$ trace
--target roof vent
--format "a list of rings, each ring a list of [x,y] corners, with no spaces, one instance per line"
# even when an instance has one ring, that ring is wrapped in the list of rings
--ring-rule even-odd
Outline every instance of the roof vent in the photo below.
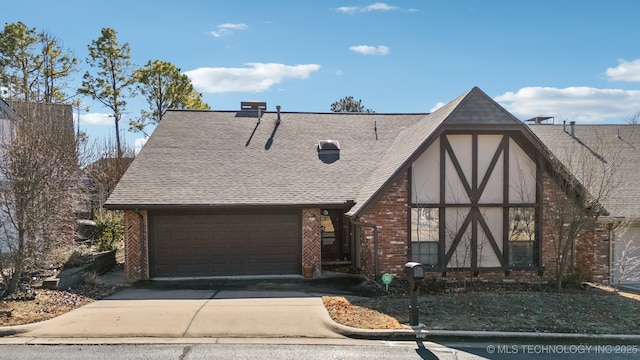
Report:
[[[318,152],[327,153],[339,153],[340,149],[340,146],[338,141],[332,140],[319,140],[318,143]]]
[[[554,124],[555,122],[555,118],[551,116],[546,116],[540,115],[529,119],[525,120],[525,122],[532,123],[536,125],[549,124]]]
[[[575,137],[575,121],[571,121],[569,122],[570,128],[570,133],[571,137]]]
[[[329,164],[334,162],[340,159],[340,146],[338,141],[332,140],[319,140],[317,146],[317,150],[319,159],[324,163]]]
[[[241,102],[241,111],[266,111],[266,102],[256,101],[245,101]]]

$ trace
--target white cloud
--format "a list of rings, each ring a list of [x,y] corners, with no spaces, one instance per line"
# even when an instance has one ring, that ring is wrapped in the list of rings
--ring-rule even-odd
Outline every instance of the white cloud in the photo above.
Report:
[[[640,82],[640,58],[632,61],[618,60],[618,67],[609,68],[606,70],[606,74],[609,80],[615,81]]]
[[[80,120],[81,124],[102,125],[113,125],[114,123],[113,117],[111,114],[101,113],[87,113],[89,114],[80,115]]]
[[[398,9],[399,8],[395,6],[391,6],[385,3],[375,3],[370,5],[362,7],[360,11],[362,12],[377,11],[393,11]]]
[[[360,45],[358,46],[351,46],[349,49],[352,51],[366,55],[387,55],[389,52],[389,48],[386,46],[381,45],[376,47],[374,46],[364,45]]]
[[[191,80],[194,86],[199,91],[210,93],[239,92],[260,92],[264,91],[288,78],[299,79],[305,79],[309,77],[311,73],[318,71],[321,65],[313,64],[307,64],[291,66],[277,63],[247,63],[247,68],[216,68],[206,67],[184,72]]]
[[[514,92],[508,92],[494,98],[498,102],[519,119],[524,120],[540,115],[553,116],[559,119],[573,120],[579,122],[594,122],[613,121],[621,123],[640,109],[640,90],[604,89],[581,87],[554,88],[549,87],[526,87]]]
[[[358,12],[363,13],[361,12],[382,11],[394,11],[399,9],[399,7],[389,5],[385,3],[375,3],[370,5],[364,6],[349,6],[339,7],[335,9],[338,12],[344,13],[351,14]]]
[[[338,12],[346,13],[351,14],[355,13],[358,9],[360,7],[352,6],[350,7],[339,7],[335,9]]]
[[[134,142],[134,147],[136,155],[138,153],[146,143],[148,141],[148,137],[143,137],[145,138],[136,138]]]
[[[447,104],[443,102],[438,102],[435,106],[430,109],[431,114],[433,112],[434,112],[439,109],[445,105]]]
[[[211,31],[210,34],[217,38],[232,34],[235,30],[244,30],[248,29],[248,25],[241,23],[233,24],[235,23],[225,23],[217,26],[217,30]]]

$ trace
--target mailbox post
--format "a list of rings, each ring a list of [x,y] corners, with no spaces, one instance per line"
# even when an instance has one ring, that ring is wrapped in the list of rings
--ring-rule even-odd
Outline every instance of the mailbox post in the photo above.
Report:
[[[422,281],[424,278],[424,269],[421,263],[415,262],[407,262],[404,269],[409,282],[410,290],[410,326],[418,326],[419,322],[419,311],[417,299],[417,281]]]

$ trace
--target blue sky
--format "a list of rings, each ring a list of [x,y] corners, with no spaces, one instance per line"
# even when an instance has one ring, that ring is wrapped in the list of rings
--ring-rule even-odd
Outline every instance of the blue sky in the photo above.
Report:
[[[245,0],[223,1],[112,0],[107,2],[89,1],[0,0],[0,22],[21,22],[57,37],[83,61],[87,55],[87,44],[99,37],[101,28],[110,27],[117,31],[119,41],[130,43],[133,63],[139,66],[156,59],[173,63],[189,76],[213,110],[238,110],[242,100],[266,100],[269,111],[281,104],[282,111],[329,112],[331,103],[349,95],[362,100],[364,106],[380,113],[430,112],[476,85],[523,121],[537,115],[555,116],[557,122],[574,120],[580,123],[623,123],[640,110],[640,32],[637,27],[640,2],[632,0],[442,1],[253,1]],[[115,130],[106,110],[90,99],[83,99],[91,110],[81,115],[80,126],[93,137],[109,135]],[[137,116],[144,103],[132,98],[120,127],[127,128],[129,118]],[[131,145],[143,143],[143,134],[125,132],[125,139]],[[82,71],[74,79],[78,84],[87,66],[81,62]]]

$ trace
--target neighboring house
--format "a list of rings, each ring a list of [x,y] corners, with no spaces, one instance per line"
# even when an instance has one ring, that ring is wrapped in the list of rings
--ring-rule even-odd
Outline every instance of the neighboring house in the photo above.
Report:
[[[634,124],[599,125],[577,125],[573,123],[550,125],[530,125],[531,129],[566,166],[575,168],[574,174],[583,184],[595,180],[599,182],[600,178],[589,178],[596,173],[602,173],[602,169],[611,168],[612,174],[605,180],[613,182],[600,187],[611,193],[604,206],[610,214],[600,219],[601,223],[607,224],[606,235],[601,238],[605,241],[599,244],[601,248],[608,246],[597,254],[603,260],[608,257],[611,269],[609,280],[611,284],[640,284],[640,193],[638,173],[640,166],[640,125]],[[584,166],[584,162],[592,164]]]
[[[432,276],[472,276],[482,279],[553,279],[555,266],[550,243],[552,229],[543,221],[550,193],[562,193],[549,151],[528,126],[522,123],[479,89],[474,88],[431,114],[307,113],[267,111],[265,103],[243,103],[240,111],[169,111],[106,202],[106,208],[125,210],[126,234],[126,275],[133,279],[167,277],[276,274],[299,274],[309,266],[317,276],[326,264],[344,264],[359,269],[366,276],[377,277],[384,273],[402,276],[405,262],[421,261]],[[587,259],[575,266],[587,266],[590,280],[606,282],[609,276],[608,242],[602,241],[602,230],[579,239],[575,256]]]
[[[45,163],[49,172],[53,168],[59,171],[65,166],[72,167],[77,165],[77,157],[71,105],[26,102],[17,100],[6,100],[0,99],[0,143],[4,149],[7,144],[15,139],[20,139],[21,132],[27,131],[35,139],[43,141],[36,144],[32,143],[27,156],[19,156],[21,170],[27,169],[29,174],[26,178],[33,177],[37,180],[31,181],[30,185],[42,178],[51,179],[52,173],[38,177],[39,172],[34,169],[43,169],[38,166]],[[0,212],[0,227],[4,233],[0,240],[2,254],[10,250],[6,244],[14,241],[11,229],[17,224],[13,212],[21,201],[12,199],[28,196],[21,192],[15,192],[3,198],[4,203]],[[7,172],[0,171],[0,182],[5,190],[9,182],[6,174],[12,172],[10,165]],[[17,160],[13,159],[14,162],[3,161],[4,167],[10,162],[13,166]],[[69,209],[68,214],[71,218],[74,209]],[[73,182],[69,181],[67,186],[74,186]],[[47,159],[52,161],[39,161],[42,159]],[[32,197],[24,201],[32,201]],[[54,147],[41,144],[54,145]],[[42,139],[52,140],[48,142]],[[52,155],[55,159],[49,159]]]
[[[9,119],[16,119],[17,115],[16,115],[14,110],[12,110],[8,103],[4,100],[0,98],[0,129],[8,129]]]

